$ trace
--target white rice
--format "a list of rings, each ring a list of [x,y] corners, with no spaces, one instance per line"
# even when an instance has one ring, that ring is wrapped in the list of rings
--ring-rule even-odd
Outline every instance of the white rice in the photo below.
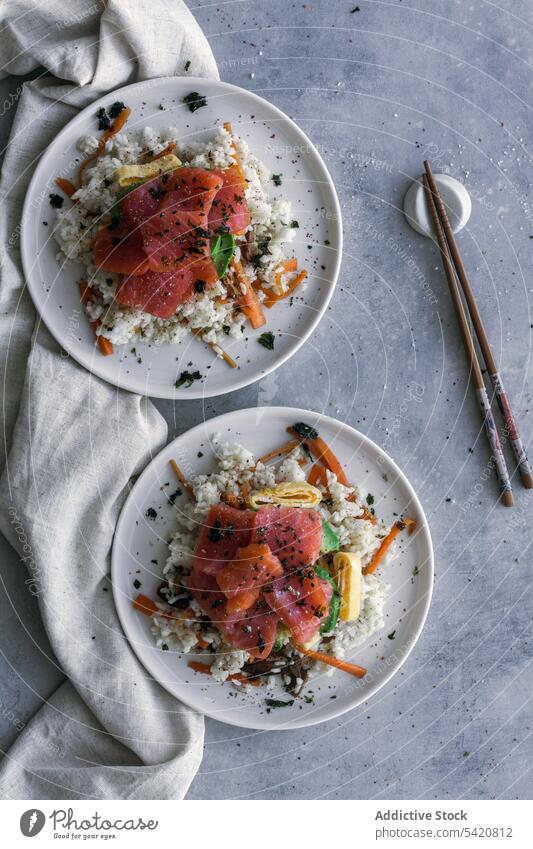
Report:
[[[218,503],[225,492],[238,493],[242,484],[247,482],[252,490],[286,481],[301,481],[306,477],[298,461],[305,456],[299,447],[275,467],[258,464],[249,450],[238,444],[220,443],[217,433],[212,440],[217,459],[218,470],[210,475],[199,475],[191,479],[194,497],[176,509],[178,527],[169,544],[170,553],[163,571],[164,577],[171,586],[180,584],[183,577],[189,574],[196,542],[211,506]],[[369,562],[387,530],[382,522],[356,518],[361,513],[364,502],[357,490],[345,487],[338,483],[335,476],[328,472],[328,488],[332,497],[332,503],[321,503],[320,512],[339,537],[342,550],[356,552],[361,558],[363,566]],[[360,616],[355,622],[340,622],[326,643],[316,646],[321,650],[340,658],[350,654],[384,627],[384,607],[390,587],[373,573],[362,577]],[[240,670],[247,660],[247,654],[225,645],[219,632],[214,627],[206,632],[202,629],[202,637],[211,645],[211,671],[215,680],[223,681],[230,675]],[[175,651],[186,654],[194,648],[200,625],[189,621],[187,634],[181,623],[176,626],[158,617],[153,617],[154,635],[159,646],[165,643]],[[333,674],[333,668],[319,663],[310,665],[309,674]],[[347,497],[355,491],[356,501],[348,501]],[[193,601],[197,613],[201,612]]]
[[[109,212],[117,197],[118,185],[113,179],[114,173],[121,165],[135,163],[148,154],[160,154],[171,142],[176,144],[175,153],[185,165],[207,168],[226,168],[235,162],[231,136],[221,127],[209,142],[180,142],[178,129],[173,127],[157,131],[147,126],[140,131],[118,133],[106,143],[105,152],[84,171],[84,184],[72,197],[79,202],[57,211],[53,233],[59,247],[57,258],[61,264],[70,261],[82,264],[85,270],[84,277],[94,291],[94,302],[85,306],[90,320],[101,322],[96,332],[117,345],[143,340],[157,343],[176,343],[190,332],[182,323],[185,319],[190,328],[206,330],[202,338],[207,342],[218,342],[222,345],[224,336],[240,339],[244,333],[244,317],[234,310],[231,298],[225,303],[220,303],[227,291],[225,284],[232,280],[232,272],[204,293],[179,306],[175,316],[163,320],[140,310],[117,305],[113,301],[120,275],[96,269],[91,245],[99,227],[109,222]],[[270,173],[250,151],[247,144],[237,137],[233,137],[247,184],[245,193],[251,219],[247,234],[237,238],[236,258],[241,260],[248,279],[259,282],[265,289],[277,286],[276,275],[280,273],[280,264],[287,259],[287,244],[295,237],[295,229],[291,225],[291,208],[290,203],[268,196],[273,186]],[[261,259],[260,268],[246,259],[242,249],[250,244],[255,251],[258,244],[266,245],[267,252]],[[83,135],[78,142],[78,149],[84,157],[97,150],[98,138]],[[285,291],[290,278],[283,274],[278,280]],[[260,300],[265,296],[259,291]]]

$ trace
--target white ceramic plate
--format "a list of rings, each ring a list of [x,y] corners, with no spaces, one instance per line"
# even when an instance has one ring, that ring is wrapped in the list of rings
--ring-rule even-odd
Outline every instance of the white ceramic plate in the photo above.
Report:
[[[63,129],[42,156],[31,179],[24,207],[21,243],[23,267],[32,298],[50,332],[70,355],[93,373],[115,385],[150,396],[168,398],[210,397],[238,389],[263,377],[287,360],[306,341],[328,306],[338,274],[342,248],[341,214],[334,186],[321,157],[304,133],[282,111],[253,93],[219,81],[182,77],[150,80],[112,92],[85,109]],[[260,331],[250,330],[245,341],[223,340],[224,347],[238,363],[238,369],[232,369],[199,340],[192,336],[175,345],[158,346],[135,343],[136,354],[131,352],[132,345],[118,347],[115,356],[103,357],[95,346],[94,335],[84,314],[80,310],[78,280],[84,276],[83,267],[70,263],[61,268],[56,258],[58,248],[51,234],[55,213],[49,203],[49,193],[58,191],[53,182],[57,176],[73,177],[80,157],[75,144],[81,135],[97,133],[95,113],[99,107],[108,107],[119,99],[133,109],[126,130],[177,126],[186,140],[207,140],[224,121],[230,121],[234,129],[273,173],[282,173],[282,187],[272,186],[272,193],[290,201],[299,226],[293,248],[301,266],[310,272],[308,289],[296,298],[292,307],[288,300],[268,311],[268,329],[276,335],[274,352],[267,350],[256,341]],[[188,388],[174,389],[176,377],[192,363],[205,378]],[[208,105],[191,114],[181,99],[193,90],[207,96]]]
[[[433,551],[426,518],[413,488],[394,462],[373,442],[349,426],[317,413],[291,408],[261,407],[234,412],[204,422],[176,439],[153,460],[135,484],[125,504],[117,526],[112,555],[112,580],[114,597],[119,617],[130,644],[148,671],[161,685],[187,705],[223,722],[250,728],[271,730],[301,727],[325,721],[350,710],[369,698],[396,673],[414,646],[423,627],[431,598],[433,581]],[[400,535],[396,557],[384,576],[392,586],[386,609],[386,623],[383,631],[357,650],[352,660],[368,669],[368,675],[360,681],[343,672],[310,680],[303,693],[313,692],[313,704],[299,697],[291,707],[275,709],[267,713],[264,700],[266,695],[287,699],[286,693],[248,687],[245,692],[228,683],[213,682],[205,675],[192,672],[187,663],[190,657],[156,648],[151,632],[151,619],[132,609],[132,601],[139,591],[154,599],[161,580],[161,571],[168,555],[167,542],[175,530],[179,497],[172,508],[167,496],[176,489],[176,481],[169,467],[169,460],[173,457],[188,476],[215,470],[214,456],[211,445],[213,434],[220,433],[223,441],[240,442],[258,457],[283,442],[286,437],[285,428],[297,421],[304,421],[316,427],[345,465],[348,478],[374,494],[376,513],[390,524],[400,512],[417,519],[417,530],[412,536]],[[145,515],[152,507],[158,515],[155,519]]]

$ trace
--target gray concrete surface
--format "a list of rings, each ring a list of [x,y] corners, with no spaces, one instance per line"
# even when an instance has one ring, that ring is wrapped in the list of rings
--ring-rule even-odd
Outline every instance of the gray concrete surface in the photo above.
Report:
[[[309,0],[305,3],[277,0],[190,4],[212,45],[224,79],[260,93],[294,118],[320,149],[337,185],[344,216],[345,250],[341,275],[330,309],[313,338],[289,363],[255,386],[213,401],[178,404],[157,402],[174,436],[206,416],[267,402],[319,409],[346,420],[386,447],[414,484],[427,511],[436,550],[436,585],[430,616],[418,645],[396,678],[368,704],[327,725],[291,733],[252,733],[207,720],[205,759],[190,791],[190,798],[531,798],[533,746],[531,712],[533,674],[531,630],[532,608],[531,499],[516,481],[516,507],[510,512],[496,505],[496,488],[474,398],[467,388],[467,368],[435,246],[410,231],[398,208],[410,179],[421,172],[423,159],[466,182],[474,198],[471,223],[458,239],[526,441],[532,437],[530,383],[533,210],[528,195],[532,171],[530,158],[533,8],[526,0],[492,2],[451,0]],[[1,543],[2,568],[0,688],[0,741],[4,748],[60,680],[31,598],[24,589],[22,568],[6,544]],[[13,79],[1,83],[0,105],[19,83]],[[13,115],[12,107],[1,114],[0,132],[6,135]],[[328,368],[331,384],[316,377]],[[345,332],[355,356],[341,342]]]

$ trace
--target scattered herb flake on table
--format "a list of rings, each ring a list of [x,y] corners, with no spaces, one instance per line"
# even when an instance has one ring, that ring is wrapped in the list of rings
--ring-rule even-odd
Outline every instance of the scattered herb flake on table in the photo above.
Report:
[[[389,640],[393,640],[395,639],[396,631],[397,630],[393,630],[389,635],[387,635]]]
[[[374,504],[374,496],[370,493],[368,493],[366,499],[368,505],[370,506]]]
[[[263,333],[259,336],[257,341],[264,347],[269,350],[273,350],[274,346],[275,338],[272,332],[268,331]]]
[[[197,380],[201,380],[203,376],[198,370],[191,372],[186,370],[180,373],[180,377],[176,380],[175,385],[176,388],[180,388],[182,386],[189,387]]]
[[[191,60],[187,60],[185,63],[184,68],[185,72],[188,72],[191,66]]]
[[[281,186],[282,184],[282,175],[281,173],[279,174],[272,174],[271,179],[275,186]]]
[[[207,106],[207,98],[199,93],[197,92],[192,92],[184,97],[183,101],[193,113],[202,107]]]

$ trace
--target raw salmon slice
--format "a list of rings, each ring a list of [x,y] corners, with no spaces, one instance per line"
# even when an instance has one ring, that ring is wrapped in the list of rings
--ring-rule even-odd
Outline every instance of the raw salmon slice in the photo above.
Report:
[[[284,577],[274,581],[272,588],[265,591],[264,598],[266,602],[289,630],[297,643],[306,643],[314,637],[329,612],[329,603],[332,593],[332,588],[328,581],[319,578],[311,567],[306,567],[288,577]]]
[[[243,183],[240,169],[236,166],[232,166],[227,169],[215,172],[223,179],[223,184],[212,203],[210,211],[208,225],[210,230],[213,234],[221,227],[226,229],[234,235],[241,235],[245,233],[250,223],[250,215],[245,196],[245,187]]]
[[[228,613],[240,612],[246,610],[256,603],[264,586],[274,578],[283,575],[283,569],[277,557],[273,555],[267,545],[252,544],[238,550],[235,558],[222,568],[216,575],[217,584],[227,598],[226,609]]]
[[[130,275],[131,274],[142,274],[149,268],[147,257],[142,243],[138,234],[131,233],[126,223],[122,223],[113,228],[107,226],[101,227],[96,236],[94,247],[95,265],[102,270]]]
[[[319,556],[322,539],[322,520],[317,511],[299,508],[270,505],[260,508],[255,515],[254,527],[251,539],[251,543],[265,543],[279,559],[286,573],[290,573],[303,567],[313,565]]]
[[[248,545],[255,516],[254,512],[250,510],[240,510],[221,503],[211,507],[200,535],[195,551],[193,563],[193,572],[197,570],[214,575],[229,561],[234,559],[239,548],[243,548]]]
[[[186,264],[171,272],[157,272],[151,270],[141,275],[132,275],[124,277],[117,290],[115,297],[117,303],[142,310],[148,313],[161,318],[168,318],[174,315],[179,305],[192,297],[197,289],[197,284],[201,284],[202,290],[216,282],[218,278],[216,270],[210,259],[202,259]]]
[[[190,591],[202,610],[222,633],[227,643],[234,648],[247,651],[253,658],[264,659],[271,653],[276,638],[278,618],[264,600],[260,599],[250,608],[243,613],[228,613],[226,609],[227,600],[225,595],[220,591],[215,576],[211,573],[194,570],[188,581],[188,586]]]

